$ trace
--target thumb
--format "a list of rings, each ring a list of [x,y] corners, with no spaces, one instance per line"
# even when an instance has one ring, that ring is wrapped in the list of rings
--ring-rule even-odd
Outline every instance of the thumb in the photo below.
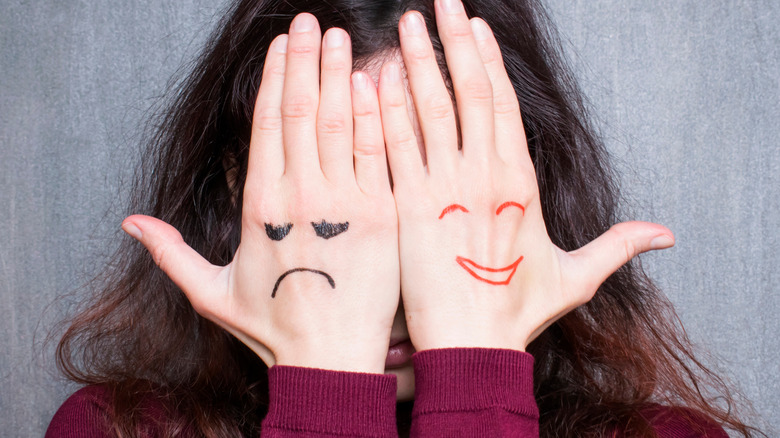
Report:
[[[197,252],[185,243],[180,233],[172,226],[158,219],[149,216],[139,215],[134,215],[125,219],[122,224],[122,229],[145,246],[155,262],[161,269],[185,294],[197,312],[205,316],[214,312],[208,302],[210,287],[215,281],[222,268],[211,264]]]
[[[609,276],[637,255],[652,250],[657,250],[672,247],[675,242],[673,233],[664,226],[647,222],[633,221],[616,224],[603,234],[585,246],[575,251],[569,253],[576,261],[572,266],[570,279],[581,286],[586,286],[591,296]]]

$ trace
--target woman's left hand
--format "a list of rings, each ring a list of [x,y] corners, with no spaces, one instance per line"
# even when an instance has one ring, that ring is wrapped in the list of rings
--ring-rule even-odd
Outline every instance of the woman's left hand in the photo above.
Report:
[[[417,350],[454,347],[480,347],[522,350],[549,325],[568,312],[591,299],[603,281],[631,258],[645,251],[670,247],[675,242],[670,231],[663,226],[642,222],[620,223],[586,246],[568,253],[553,244],[546,230],[534,168],[529,153],[516,94],[505,70],[499,47],[486,23],[477,17],[469,21],[459,0],[436,0],[436,19],[454,89],[462,143],[459,151],[456,114],[439,69],[420,13],[406,13],[399,26],[403,57],[424,140],[427,168],[424,164],[408,114],[404,86],[397,62],[386,63],[380,75],[380,103],[399,219],[402,294],[410,336]]]

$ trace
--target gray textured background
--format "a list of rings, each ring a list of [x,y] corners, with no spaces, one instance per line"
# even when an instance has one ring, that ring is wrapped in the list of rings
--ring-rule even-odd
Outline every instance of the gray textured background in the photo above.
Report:
[[[660,221],[676,232],[677,248],[644,258],[646,265],[675,304],[693,340],[717,356],[716,366],[737,383],[770,426],[780,430],[780,420],[773,414],[780,411],[780,333],[778,285],[778,211],[780,112],[780,3],[775,0],[555,0],[549,5],[561,30],[624,181],[625,192],[637,219]],[[176,69],[195,53],[224,3],[202,0],[109,2],[1,0],[0,11],[0,319],[0,436],[41,436],[55,410],[74,388],[56,376],[50,345],[42,343],[53,324],[78,296],[54,299],[76,289],[116,241],[122,206],[117,200],[132,168],[141,121]]]

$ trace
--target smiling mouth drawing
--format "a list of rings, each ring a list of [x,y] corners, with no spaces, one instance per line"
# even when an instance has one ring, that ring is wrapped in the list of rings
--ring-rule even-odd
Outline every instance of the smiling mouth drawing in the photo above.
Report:
[[[469,259],[457,255],[456,259],[457,263],[476,279],[492,285],[507,285],[511,280],[516,271],[519,264],[523,259],[523,255],[511,264],[503,268],[491,268],[482,266]],[[494,278],[498,277],[498,280],[491,279],[477,273],[477,272],[495,274],[502,274],[500,275],[488,275]],[[503,280],[499,280],[508,272],[510,274]]]
[[[335,289],[335,282],[332,277],[328,274],[322,271],[312,269],[304,268],[295,268],[287,271],[280,276],[276,282],[273,289],[271,297],[275,299],[275,296],[280,284],[285,277],[293,273],[298,272],[309,272],[322,275],[326,278],[332,289]]]

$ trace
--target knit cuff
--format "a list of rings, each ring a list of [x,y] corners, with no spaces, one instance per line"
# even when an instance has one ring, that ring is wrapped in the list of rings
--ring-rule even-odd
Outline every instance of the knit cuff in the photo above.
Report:
[[[528,353],[512,350],[477,348],[451,348],[420,351],[413,355],[413,360],[415,379],[415,393],[414,416],[437,412],[471,412],[492,408],[501,408],[510,412],[535,418],[539,417],[538,410],[533,392],[533,357]]]
[[[263,429],[273,428],[291,431],[363,437],[396,436],[395,402],[396,394],[396,376],[388,375],[335,371],[289,366],[273,366],[268,370],[270,404],[268,413],[263,422]]]

